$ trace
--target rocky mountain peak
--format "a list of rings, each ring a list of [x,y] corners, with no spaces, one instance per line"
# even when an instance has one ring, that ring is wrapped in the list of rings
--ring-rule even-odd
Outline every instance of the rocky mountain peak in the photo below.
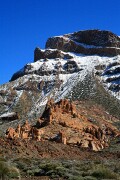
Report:
[[[82,43],[89,45],[99,46],[108,47],[120,47],[120,38],[116,35],[113,33],[109,31],[103,30],[104,31],[100,30],[87,30],[83,31],[80,31],[73,33],[67,36],[77,42]]]
[[[117,53],[116,51],[116,47],[117,48],[120,48],[120,39],[118,36],[113,33],[109,31],[101,30],[86,30],[84,31],[80,31],[69,34],[66,34],[62,36],[58,36],[49,38],[46,43],[46,48],[57,49],[67,52],[71,52],[80,53],[88,55],[92,55],[96,54],[104,56],[114,56],[118,53],[119,55],[120,53],[120,49],[117,49]]]

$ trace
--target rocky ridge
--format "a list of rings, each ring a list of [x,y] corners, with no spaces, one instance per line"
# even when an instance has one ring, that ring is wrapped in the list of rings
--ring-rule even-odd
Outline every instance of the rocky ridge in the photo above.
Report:
[[[93,55],[95,54],[103,56],[115,56],[115,55],[120,53],[120,38],[111,32],[110,31],[92,30],[88,30],[84,31],[79,31],[71,34],[67,34],[62,36],[52,37],[54,38],[49,38],[46,43],[46,48],[49,48],[61,50],[67,52],[71,52],[80,53],[88,55]]]

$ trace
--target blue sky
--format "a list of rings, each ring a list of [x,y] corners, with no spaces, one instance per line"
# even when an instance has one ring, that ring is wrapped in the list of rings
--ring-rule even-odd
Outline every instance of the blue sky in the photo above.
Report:
[[[4,0],[0,0],[0,84],[2,84],[9,81],[13,73],[20,69],[26,64],[33,61],[33,53],[36,46],[39,46],[40,48],[44,48],[47,38],[52,36],[59,35],[76,31],[88,29],[96,29],[109,30],[113,32],[118,35],[120,35],[120,0]]]

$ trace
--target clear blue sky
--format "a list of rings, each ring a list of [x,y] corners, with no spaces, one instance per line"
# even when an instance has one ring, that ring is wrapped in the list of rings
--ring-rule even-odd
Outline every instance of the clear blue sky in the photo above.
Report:
[[[44,48],[47,38],[55,35],[59,35],[76,31],[80,30],[91,29],[96,29],[109,30],[113,32],[118,35],[120,35],[120,0],[0,0],[0,84],[2,84],[9,81],[13,73],[20,69],[26,64],[33,61],[33,52],[36,46]]]

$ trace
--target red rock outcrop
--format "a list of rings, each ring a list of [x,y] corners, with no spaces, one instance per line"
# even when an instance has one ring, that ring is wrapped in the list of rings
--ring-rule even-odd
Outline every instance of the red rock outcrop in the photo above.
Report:
[[[91,149],[95,151],[98,151],[106,147],[108,147],[109,143],[109,139],[111,136],[114,137],[117,135],[118,131],[117,129],[113,127],[110,123],[104,124],[104,126],[103,127],[98,125],[93,124],[93,122],[88,119],[83,115],[80,114],[76,108],[75,104],[66,99],[61,99],[59,102],[55,103],[52,99],[50,100],[49,100],[47,104],[44,112],[42,116],[43,122],[46,122],[45,127],[47,124],[48,128],[51,124],[52,127],[52,124],[57,123],[67,130],[68,131],[67,129],[74,129],[77,133],[79,135],[75,136],[74,134],[70,135],[69,135],[64,131],[60,131],[55,137],[56,142],[60,142],[63,143],[63,135],[64,133],[65,144],[77,144],[81,147],[85,147]]]
[[[76,116],[76,117],[80,115],[77,113],[75,105],[68,100],[67,99],[63,99],[59,101],[59,102],[55,104],[52,98],[51,100],[49,100],[47,104],[44,112],[42,116],[42,118],[43,118],[49,121],[49,122],[53,122],[51,121],[57,116],[55,115],[60,116],[61,116],[61,112],[62,114],[67,113],[73,115],[71,116]]]
[[[50,140],[55,141],[59,143],[77,145],[80,147],[87,148],[95,151],[99,151],[104,148],[108,147],[110,138],[113,137],[119,136],[120,132],[110,123],[102,121],[101,123],[95,124],[91,121],[84,115],[80,114],[80,110],[78,111],[75,104],[67,99],[62,99],[58,102],[56,103],[55,104],[53,99],[50,99],[47,104],[44,112],[42,116],[37,122],[35,126],[31,126],[27,120],[22,126],[18,125],[17,129],[9,128],[6,132],[6,137],[10,139],[20,138],[23,139],[33,139],[37,141],[41,141],[41,137],[45,140]],[[44,137],[41,136],[44,134]]]
[[[35,127],[33,127],[32,130],[32,138],[38,141],[42,140],[41,139],[41,135],[44,134],[44,131],[40,129],[38,129]]]
[[[11,128],[11,127],[6,130],[6,137],[9,139],[14,139],[18,138],[25,139],[33,139],[39,141],[41,140],[41,136],[44,132],[43,130],[33,126],[31,126],[28,122],[27,120],[22,126],[18,125],[16,129]],[[38,125],[38,122],[37,123]]]
[[[20,137],[19,136],[19,134],[15,131],[16,130],[11,127],[9,127],[6,131],[6,132],[5,136],[9,139],[12,139]]]

